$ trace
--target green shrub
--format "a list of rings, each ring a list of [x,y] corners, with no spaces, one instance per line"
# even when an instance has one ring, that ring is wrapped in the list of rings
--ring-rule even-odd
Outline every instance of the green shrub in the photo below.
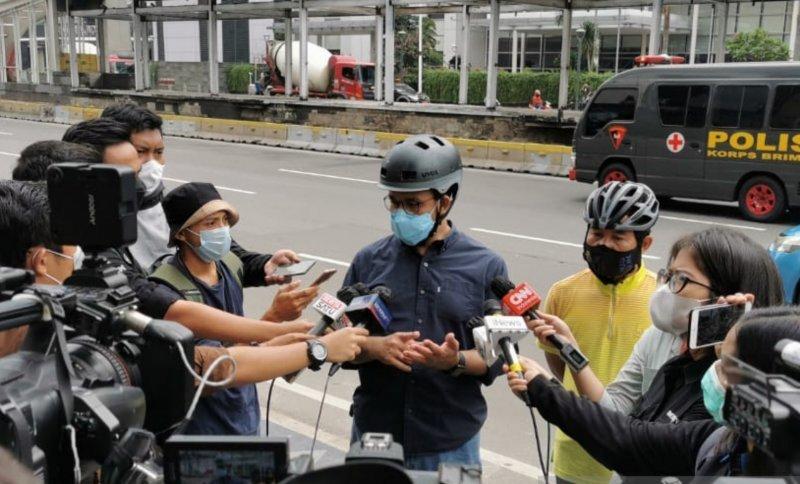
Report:
[[[535,89],[539,89],[544,99],[555,105],[558,99],[559,71],[544,71],[524,70],[517,73],[502,71],[498,73],[498,101],[505,106],[523,106],[527,105]],[[428,69],[423,72],[423,89],[433,103],[458,103],[459,71],[450,69]],[[604,82],[614,75],[611,73],[582,72],[579,81],[577,73],[573,71],[570,75],[570,99],[574,99],[583,84],[588,84],[594,91]],[[483,105],[486,92],[486,71],[477,70],[469,72],[468,104]],[[416,89],[417,81],[416,74],[408,74],[402,80]]]
[[[247,94],[251,75],[254,71],[253,65],[249,64],[237,64],[230,67],[226,73],[227,87],[229,93],[242,94]]]

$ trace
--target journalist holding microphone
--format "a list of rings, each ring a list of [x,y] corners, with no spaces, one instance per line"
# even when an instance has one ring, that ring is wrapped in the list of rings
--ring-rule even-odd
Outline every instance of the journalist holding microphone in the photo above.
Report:
[[[645,422],[609,409],[567,391],[545,370],[533,360],[521,358],[524,371],[524,379],[516,373],[508,373],[509,385],[516,394],[527,392],[532,403],[546,420],[558,426],[605,466],[627,476],[785,476],[788,470],[782,467],[751,440],[733,430],[730,419],[731,405],[725,401],[732,395],[731,387],[745,382],[745,377],[763,372],[759,379],[771,385],[765,374],[786,374],[786,368],[777,363],[775,348],[782,339],[800,341],[800,311],[795,307],[758,308],[746,314],[729,332],[723,343],[717,347],[721,359],[707,368],[702,378],[702,393],[704,405],[713,419],[673,423]]]
[[[383,336],[370,336],[362,347],[362,364],[358,366],[360,383],[353,396],[353,442],[366,432],[388,432],[404,446],[406,467],[419,470],[435,470],[444,462],[479,465],[479,433],[487,414],[486,403],[481,393],[481,383],[489,385],[500,370],[499,364],[489,369],[476,350],[466,322],[480,313],[484,300],[492,297],[490,283],[497,276],[506,276],[507,268],[501,257],[457,229],[447,218],[461,186],[462,170],[459,152],[450,142],[436,136],[418,135],[409,137],[389,151],[381,166],[380,187],[389,192],[384,198],[393,234],[381,239],[358,252],[345,279],[344,285],[363,283],[370,287],[386,285],[394,292],[388,307],[394,317]]]

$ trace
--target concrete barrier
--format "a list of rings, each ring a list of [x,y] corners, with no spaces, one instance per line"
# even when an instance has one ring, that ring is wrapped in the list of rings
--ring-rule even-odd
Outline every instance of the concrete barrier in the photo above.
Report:
[[[287,128],[287,136],[285,146],[293,148],[304,149],[309,149],[311,144],[313,143],[313,131],[311,127],[305,126],[289,125]]]
[[[486,165],[486,161],[488,157],[489,141],[475,140],[458,138],[454,138],[449,140],[458,148],[462,158],[462,163],[467,166],[478,167],[482,167]]]
[[[163,114],[163,132],[168,135],[217,139],[244,142],[257,142],[264,145],[377,157],[381,157],[399,142],[409,135],[398,133],[318,127],[251,121]],[[465,166],[560,176],[567,176],[572,165],[571,147],[567,146],[545,144],[491,141],[459,138],[450,138],[451,142],[458,148]],[[49,121],[65,124],[70,124],[97,117],[102,113],[100,108],[73,106],[35,102],[26,102],[0,99],[0,116]]]
[[[308,147],[308,149],[315,151],[332,152],[336,144],[337,129],[333,128],[313,127],[311,128],[312,134],[312,140]]]
[[[364,135],[363,146],[361,154],[365,156],[379,157],[383,156],[384,152],[382,149],[376,132],[367,131]]]
[[[338,129],[336,135],[336,140],[333,151],[340,153],[358,155],[363,154],[364,148],[365,131],[345,129]]]
[[[263,123],[264,127],[264,133],[261,142],[264,144],[274,146],[285,146],[288,139],[288,126],[286,125],[275,123]]]

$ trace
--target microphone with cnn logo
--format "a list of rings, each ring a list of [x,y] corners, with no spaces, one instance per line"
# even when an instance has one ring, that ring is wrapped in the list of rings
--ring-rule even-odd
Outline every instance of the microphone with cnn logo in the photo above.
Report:
[[[511,315],[526,317],[532,319],[540,319],[536,311],[541,303],[541,299],[532,286],[523,282],[516,286],[506,278],[498,276],[491,283],[491,289],[497,297],[501,298],[504,312]],[[548,336],[548,341],[559,351],[560,357],[574,372],[578,372],[588,364],[589,360],[575,347],[558,334]]]

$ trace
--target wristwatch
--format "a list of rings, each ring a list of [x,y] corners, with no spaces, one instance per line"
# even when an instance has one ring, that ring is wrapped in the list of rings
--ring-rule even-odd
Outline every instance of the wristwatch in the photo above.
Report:
[[[466,369],[466,359],[463,352],[458,352],[458,360],[457,364],[448,370],[447,371],[448,374],[454,377],[458,377],[464,373]]]
[[[319,340],[314,339],[306,342],[308,347],[307,353],[310,363],[309,368],[314,371],[318,371],[326,361],[328,354],[325,344]]]

